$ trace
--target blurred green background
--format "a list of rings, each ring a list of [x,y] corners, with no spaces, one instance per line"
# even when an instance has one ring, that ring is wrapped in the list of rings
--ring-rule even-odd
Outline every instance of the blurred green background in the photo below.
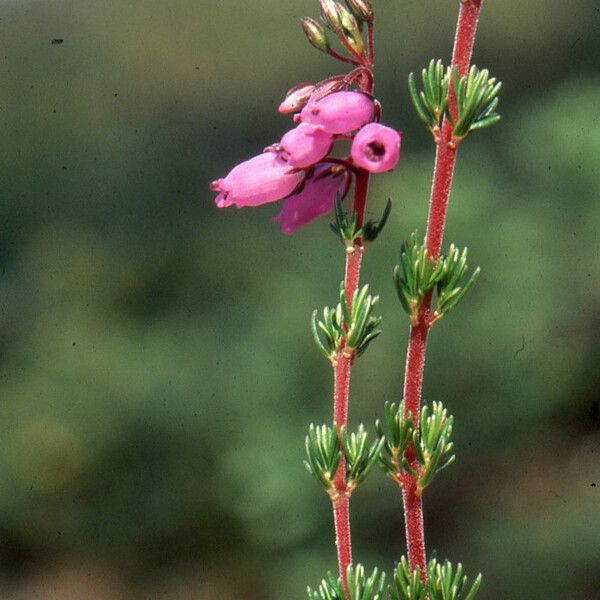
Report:
[[[287,238],[269,221],[279,207],[217,211],[207,184],[278,138],[291,124],[275,110],[285,91],[299,81],[315,81],[338,72],[338,65],[307,46],[296,18],[318,13],[314,0],[245,2],[200,0],[2,1],[0,72],[0,507],[0,596],[9,600],[298,599],[336,565],[328,500],[301,466],[307,423],[330,420],[331,373],[311,341],[307,320],[314,307],[335,303],[344,255],[324,219]],[[473,573],[485,573],[480,599],[600,600],[600,412],[598,378],[600,175],[600,11],[596,0],[486,0],[474,60],[504,81],[501,125],[473,135],[461,150],[445,239],[467,246],[484,273],[469,299],[432,333],[424,397],[444,401],[456,417],[457,464],[439,476],[425,498],[428,545]],[[402,240],[415,228],[423,232],[433,157],[432,143],[408,103],[406,73],[450,52],[458,2],[377,0],[377,94],[384,107],[384,122],[405,131],[400,168],[373,181],[370,209],[375,218],[389,195],[395,200],[391,224],[365,257],[364,277],[380,295],[385,333],[355,366],[350,419],[372,427],[386,400],[399,400],[408,327],[394,293],[390,274]],[[352,501],[355,559],[389,571],[404,550],[400,494],[379,471],[368,480]]]

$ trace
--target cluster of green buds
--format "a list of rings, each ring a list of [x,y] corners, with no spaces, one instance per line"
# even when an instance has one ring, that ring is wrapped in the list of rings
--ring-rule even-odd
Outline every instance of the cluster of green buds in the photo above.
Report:
[[[360,64],[364,64],[366,57],[362,31],[364,23],[371,24],[374,18],[371,0],[345,0],[345,4],[334,0],[319,0],[321,11],[321,18],[322,24],[310,17],[303,17],[301,23],[308,40],[315,48],[328,54],[335,54],[332,50],[327,34],[326,28],[338,37],[341,44]]]
[[[347,581],[349,596],[345,593],[342,582],[340,578],[336,578],[329,572],[327,578],[322,580],[317,590],[307,589],[309,600],[382,600],[384,596],[385,586],[385,573],[380,573],[376,567],[371,574],[367,576],[364,568],[360,563],[355,566],[349,565],[347,572]]]
[[[415,426],[411,413],[405,414],[404,401],[398,405],[386,403],[384,411],[384,420],[376,423],[377,433],[383,440],[379,463],[385,473],[399,485],[403,487],[406,473],[416,479],[418,494],[422,492],[431,482],[434,476],[454,461],[453,443],[450,439],[452,434],[453,418],[440,402],[432,402],[431,412],[428,406],[422,407],[418,426]],[[409,460],[407,453],[408,448],[412,449],[414,460]]]
[[[433,309],[427,317],[427,324],[431,325],[456,307],[473,286],[480,273],[479,267],[474,271],[465,283],[460,285],[468,270],[467,259],[467,247],[460,251],[453,243],[449,249],[448,254],[435,259],[428,254],[426,239],[420,244],[417,234],[413,233],[408,241],[402,245],[399,265],[394,268],[394,279],[398,296],[402,306],[409,316],[413,326],[418,325],[421,317],[420,312],[426,297],[436,291],[436,301]]]
[[[323,311],[323,318],[319,319],[317,309],[313,313],[311,322],[313,336],[319,350],[329,359],[333,366],[337,366],[340,354],[347,358],[352,359],[363,354],[369,345],[381,332],[380,326],[382,318],[372,316],[373,309],[379,300],[378,296],[369,295],[369,286],[365,285],[362,289],[356,290],[349,306],[343,282],[340,286],[340,301],[335,308],[325,307]]]
[[[376,463],[381,452],[383,444],[383,439],[379,438],[372,442],[368,441],[368,435],[361,424],[356,432],[348,433],[345,428],[337,429],[335,422],[332,427],[326,425],[318,426],[311,424],[305,440],[306,455],[305,466],[309,472],[313,475],[334,502],[343,497],[349,498],[356,489],[365,479]],[[343,489],[338,489],[333,480],[343,456],[345,467],[345,481]]]
[[[441,60],[432,60],[421,75],[422,89],[418,90],[414,74],[410,73],[408,81],[409,90],[413,104],[418,115],[432,133],[437,143],[440,139],[439,134],[443,117],[446,116],[452,126],[452,144],[455,145],[472,131],[494,124],[500,120],[500,116],[496,113],[499,92],[502,84],[492,77],[486,69],[481,70],[473,65],[465,76],[459,77],[458,68],[445,68]],[[451,82],[456,105],[456,119],[450,112],[448,99]]]
[[[426,582],[422,580],[419,566],[411,572],[407,559],[403,556],[395,569],[392,584],[387,587],[391,600],[451,600],[473,600],[480,586],[482,577],[480,573],[469,589],[468,584],[468,578],[463,575],[462,564],[458,564],[455,571],[450,561],[445,560],[442,564],[434,557],[428,560]]]

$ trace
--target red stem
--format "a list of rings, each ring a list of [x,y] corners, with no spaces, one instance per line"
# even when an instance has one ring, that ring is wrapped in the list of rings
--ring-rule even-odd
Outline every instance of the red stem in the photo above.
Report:
[[[373,20],[368,22],[368,57],[370,65],[374,65],[374,29]]]
[[[327,54],[340,61],[349,64],[356,66],[360,66],[362,64],[341,54],[337,52],[332,49],[328,49],[330,50],[327,50]]]
[[[439,255],[443,237],[456,157],[456,145],[452,143],[452,129],[448,120],[444,119],[440,139],[437,147],[427,226],[427,247],[429,255],[436,259]],[[428,314],[431,303],[431,292],[425,299],[419,313],[418,323],[411,327],[408,346],[404,385],[405,415],[412,414],[413,420],[418,426],[428,331]],[[422,581],[426,580],[426,554],[425,549],[422,502],[415,478],[408,474],[403,477],[403,497],[408,555],[410,569],[420,568]],[[460,7],[452,59],[452,66],[458,66],[460,76],[465,74],[470,63],[482,0],[462,0]],[[449,94],[449,107],[452,114],[456,117],[456,104],[452,88]],[[414,451],[410,448],[406,455],[409,462],[415,465]]]
[[[348,566],[352,564],[349,504],[349,499],[345,496],[346,488],[345,463],[342,458],[335,475],[334,483],[340,497],[333,502],[333,510],[338,561],[340,576],[348,598],[349,594],[346,575]],[[334,402],[333,417],[338,429],[347,426],[352,358],[344,355],[343,347],[338,356],[337,363],[334,369]],[[350,309],[354,292],[358,289],[363,250],[361,241],[357,240],[351,253],[346,254],[345,276],[344,280],[346,295]],[[356,179],[353,210],[357,213],[358,225],[362,224],[368,191],[369,173],[361,169],[357,173]]]
[[[332,503],[335,528],[335,539],[338,561],[338,566],[341,579],[347,598],[350,598],[349,590],[347,580],[347,569],[352,563],[351,535],[349,509],[349,498],[342,497]]]

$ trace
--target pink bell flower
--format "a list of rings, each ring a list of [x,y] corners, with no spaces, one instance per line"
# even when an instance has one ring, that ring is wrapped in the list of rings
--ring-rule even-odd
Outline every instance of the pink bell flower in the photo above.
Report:
[[[322,127],[306,123],[300,123],[296,128],[289,131],[283,136],[278,146],[278,150],[291,167],[300,168],[305,168],[314,165],[327,155],[332,145],[332,135],[324,131]]]
[[[329,94],[316,101],[309,101],[300,114],[301,121],[321,126],[327,132],[331,134],[342,134],[357,130],[374,118],[374,103],[371,97],[361,92],[353,91],[340,91]]]
[[[296,193],[285,200],[281,211],[273,220],[279,222],[282,233],[289,235],[298,228],[333,210],[337,193],[343,198],[347,193],[350,182],[350,174],[345,168],[333,163],[324,163],[317,166],[310,177],[306,181],[304,187]]]
[[[282,199],[291,194],[304,180],[305,172],[292,169],[279,155],[273,152],[265,152],[234,167],[226,177],[212,182],[211,190],[219,192],[215,200],[217,207],[222,208],[234,205],[238,207],[256,206]]]
[[[401,135],[395,130],[377,123],[368,123],[356,135],[353,141],[351,151],[352,159],[356,165],[373,173],[380,173],[394,169],[399,160],[400,152]]]

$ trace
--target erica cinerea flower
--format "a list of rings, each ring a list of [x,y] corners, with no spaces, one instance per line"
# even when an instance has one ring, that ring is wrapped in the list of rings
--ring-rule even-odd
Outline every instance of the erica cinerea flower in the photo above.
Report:
[[[399,160],[401,136],[398,132],[393,129],[384,126],[377,123],[371,123],[364,126],[357,134],[352,143],[352,158],[355,164],[373,173],[380,173],[394,169]]]
[[[265,152],[238,165],[224,178],[212,182],[211,189],[219,193],[215,200],[217,207],[222,208],[234,205],[238,207],[255,206],[279,200],[289,195],[297,188],[304,178],[304,171],[295,171],[275,152]]]
[[[332,134],[344,134],[358,129],[373,119],[374,113],[374,103],[371,97],[361,92],[351,91],[341,91],[330,94],[315,102],[309,101],[300,114],[301,122],[310,123],[322,126],[324,130]]]
[[[326,156],[331,148],[332,144],[332,135],[328,133],[320,126],[307,123],[300,123],[296,128],[288,132],[283,136],[277,149],[281,151],[282,158],[287,161],[290,166],[297,168],[306,168],[315,164]]]
[[[347,193],[350,181],[349,171],[340,165],[328,163],[323,163],[316,167],[301,189],[285,201],[281,211],[273,220],[280,223],[281,231],[286,234],[291,234],[298,228],[333,210],[336,196],[344,197]]]

